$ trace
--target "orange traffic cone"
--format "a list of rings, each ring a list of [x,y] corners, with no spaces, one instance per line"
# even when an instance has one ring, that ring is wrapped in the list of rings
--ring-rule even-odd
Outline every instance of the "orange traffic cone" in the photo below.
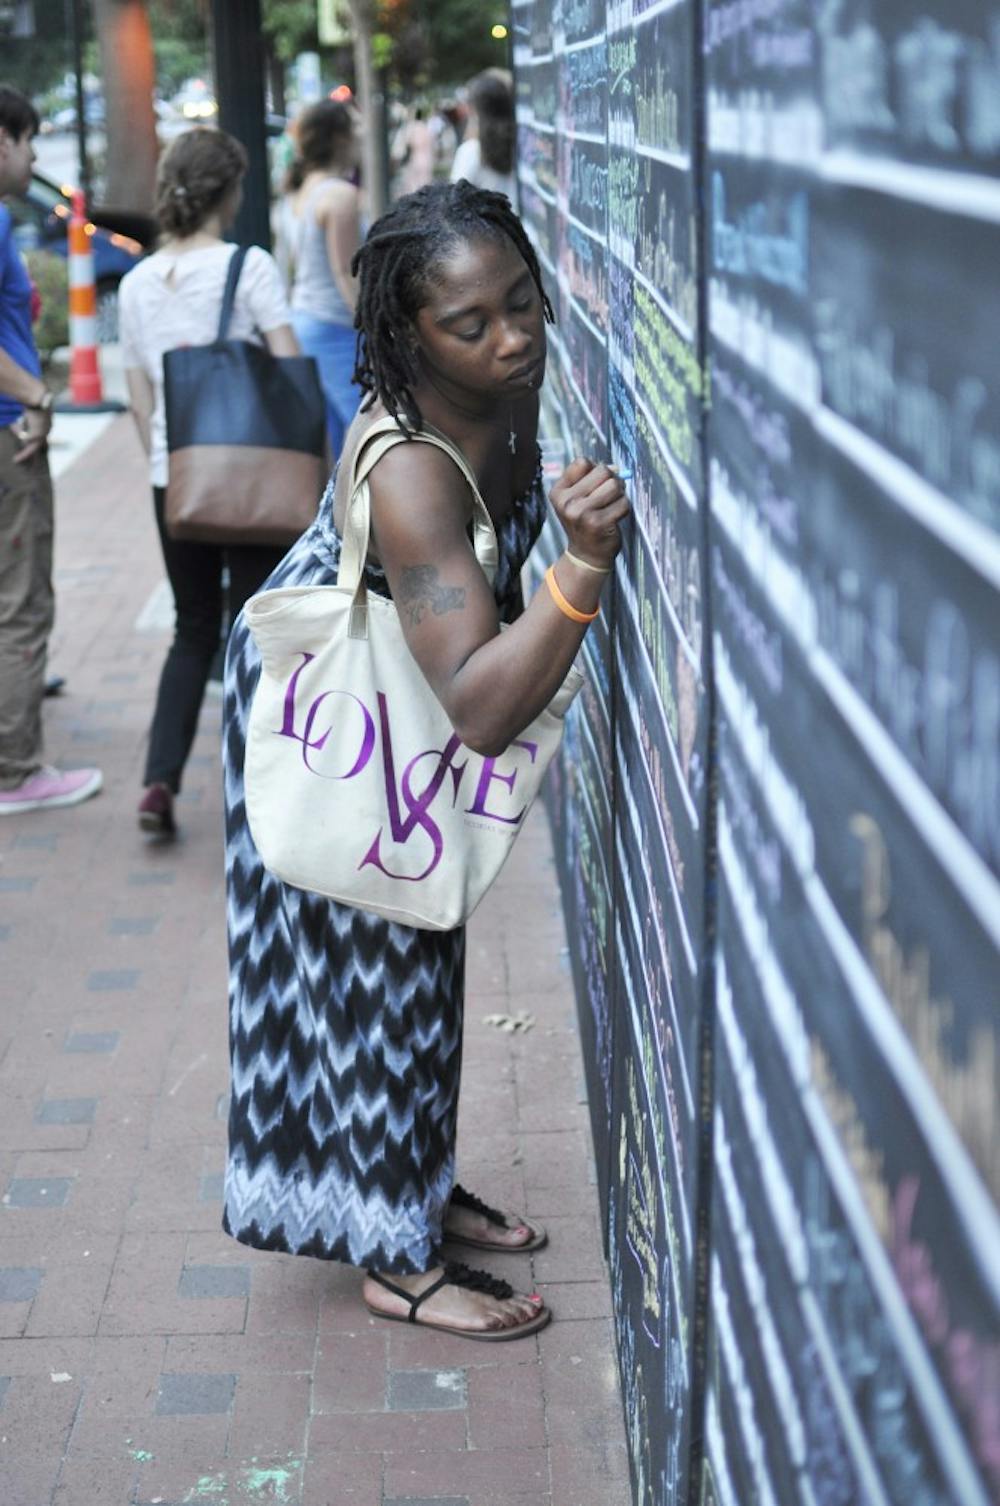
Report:
[[[69,401],[57,404],[61,411],[121,411],[122,403],[104,400],[97,348],[97,307],[93,257],[88,233],[85,200],[82,191],[75,190],[72,197],[73,208],[68,230],[69,326],[71,353]]]

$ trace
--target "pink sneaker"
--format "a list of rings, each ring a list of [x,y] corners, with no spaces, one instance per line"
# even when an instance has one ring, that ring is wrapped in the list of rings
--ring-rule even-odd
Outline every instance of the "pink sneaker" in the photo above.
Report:
[[[43,767],[17,787],[10,790],[0,790],[0,816],[35,810],[75,805],[97,793],[102,788],[102,774],[96,767],[63,771],[53,767]]]

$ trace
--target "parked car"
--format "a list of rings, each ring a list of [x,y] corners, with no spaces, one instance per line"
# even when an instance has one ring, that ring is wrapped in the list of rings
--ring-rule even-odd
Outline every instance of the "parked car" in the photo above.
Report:
[[[203,78],[192,78],[185,83],[170,102],[175,113],[189,124],[214,119],[218,113],[218,105],[210,85]]]
[[[117,339],[117,306],[119,282],[154,242],[156,228],[149,217],[93,208],[88,230],[93,253],[98,309],[98,332],[101,343],[110,343]],[[68,256],[68,224],[72,209],[70,192],[35,170],[25,195],[9,197],[6,201],[13,217],[15,242],[22,251],[46,250],[64,257]]]

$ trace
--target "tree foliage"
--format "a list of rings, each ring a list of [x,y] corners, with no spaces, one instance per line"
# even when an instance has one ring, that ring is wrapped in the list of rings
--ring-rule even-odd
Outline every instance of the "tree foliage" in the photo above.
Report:
[[[494,40],[489,33],[493,22],[507,19],[506,0],[368,0],[377,66],[386,66],[392,83],[406,95],[444,89],[462,83],[486,66],[506,64],[506,43]],[[4,73],[47,108],[59,108],[57,97],[46,98],[72,69],[72,46],[65,0],[34,0],[35,34],[32,38],[3,37]],[[155,54],[157,89],[169,99],[189,77],[206,74],[210,64],[208,34],[211,0],[147,0]],[[288,65],[302,51],[319,51],[316,0],[262,0],[264,38],[271,58]],[[90,2],[83,7],[87,66],[96,66],[98,50]],[[332,58],[340,68],[348,63],[349,53],[339,52]]]
[[[462,84],[485,67],[508,65],[507,43],[491,37],[491,26],[498,21],[507,22],[507,4],[481,0],[381,0],[384,26],[394,38],[393,71],[406,92],[424,89],[438,90]]]
[[[174,95],[189,78],[206,75],[209,65],[207,30],[207,5],[204,0],[161,0],[150,6],[156,64],[157,86],[166,99]]]
[[[0,50],[2,54],[2,74],[5,79],[42,104],[44,109],[58,108],[67,100],[47,100],[46,96],[63,83],[64,76],[72,70],[73,63],[71,41],[67,33],[64,0],[34,0],[34,35],[29,37],[0,35]]]
[[[316,0],[262,0],[262,17],[264,34],[276,56],[286,63],[291,62],[301,51],[319,51]]]
[[[42,362],[45,367],[56,349],[69,343],[68,315],[68,269],[66,259],[44,249],[25,252],[25,260],[30,275],[40,295],[40,313],[33,329],[34,340]]]

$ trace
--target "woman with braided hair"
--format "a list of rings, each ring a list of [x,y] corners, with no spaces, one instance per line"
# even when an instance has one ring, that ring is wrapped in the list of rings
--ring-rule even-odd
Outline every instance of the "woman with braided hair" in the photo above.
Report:
[[[619,528],[628,510],[620,480],[607,466],[580,458],[569,464],[550,495],[570,544],[529,606],[501,636],[499,623],[510,616],[521,567],[542,526],[546,508],[536,436],[550,309],[533,250],[505,197],[462,183],[432,185],[400,200],[373,227],[353,263],[358,280],[356,380],[366,395],[316,519],[268,582],[268,587],[333,583],[337,576],[347,495],[356,460],[376,434],[395,438],[370,471],[372,537],[365,577],[368,590],[392,597],[417,664],[467,747],[498,755],[551,701],[577,653],[620,545]],[[538,1331],[551,1317],[541,1298],[444,1260],[444,1247],[462,1245],[511,1254],[539,1248],[545,1232],[522,1218],[501,1212],[455,1184],[455,1142],[463,1007],[464,931],[413,929],[284,885],[264,869],[246,826],[243,783],[245,723],[260,668],[256,650],[242,617],[233,630],[227,668],[225,739],[230,941],[232,1086],[224,1228],[249,1245],[341,1261],[365,1268],[363,1296],[370,1312],[480,1339],[507,1339]],[[491,590],[470,544],[472,497],[456,456],[471,467],[496,528],[500,564]]]

